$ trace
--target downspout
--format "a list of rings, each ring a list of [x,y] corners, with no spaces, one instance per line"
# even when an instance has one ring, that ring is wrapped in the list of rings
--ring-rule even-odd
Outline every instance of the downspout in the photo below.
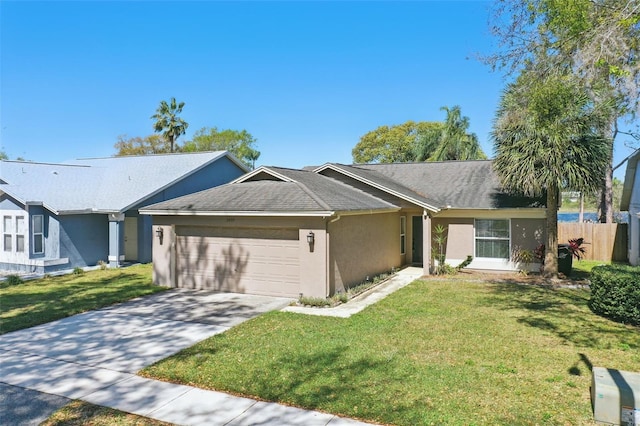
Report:
[[[330,270],[331,266],[330,247],[330,240],[329,225],[336,222],[341,219],[341,215],[338,214],[335,218],[330,220],[326,222],[325,229],[325,236],[326,244],[325,242],[326,256],[326,270],[325,291],[326,297],[329,297],[330,289]]]

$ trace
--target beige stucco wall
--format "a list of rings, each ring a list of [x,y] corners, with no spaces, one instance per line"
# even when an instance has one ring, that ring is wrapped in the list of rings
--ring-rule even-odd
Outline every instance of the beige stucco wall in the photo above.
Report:
[[[448,259],[464,259],[469,255],[473,256],[474,252],[474,219],[468,218],[460,218],[458,219],[450,218],[444,219],[432,219],[432,238],[436,237],[435,228],[439,225],[445,227],[448,232],[444,234],[447,237],[445,245],[445,252]],[[439,249],[437,244],[433,243],[432,248],[434,255]]]
[[[539,244],[543,244],[546,242],[545,219],[511,219],[511,249],[512,253],[516,250],[520,249],[527,250],[534,250]]]
[[[342,216],[338,221],[328,224],[330,256],[329,273],[331,285],[331,293],[342,291],[346,288],[361,283],[367,276],[371,278],[377,274],[402,265],[402,257],[400,253],[400,213],[386,213],[384,214],[370,214],[354,216]]]

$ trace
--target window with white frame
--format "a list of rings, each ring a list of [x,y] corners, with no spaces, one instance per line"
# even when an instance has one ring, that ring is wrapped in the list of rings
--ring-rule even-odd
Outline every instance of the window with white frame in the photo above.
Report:
[[[508,219],[475,219],[475,258],[510,259],[510,224]]]
[[[44,252],[44,219],[43,215],[33,215],[32,218],[32,245],[34,254],[40,254]]]
[[[16,252],[25,252],[25,239],[24,232],[25,234],[24,218],[23,216],[16,216]]]
[[[3,216],[3,247],[5,252],[10,252],[13,250],[12,245],[13,236],[12,233],[13,228],[12,225],[12,216]]]
[[[401,255],[404,255],[406,251],[406,217],[401,215],[400,220],[400,245]]]

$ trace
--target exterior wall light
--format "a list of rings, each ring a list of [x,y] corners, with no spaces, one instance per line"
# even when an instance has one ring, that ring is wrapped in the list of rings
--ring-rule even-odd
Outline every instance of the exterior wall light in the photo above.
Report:
[[[155,232],[157,237],[158,237],[160,245],[162,245],[163,241],[163,236],[164,232],[163,228],[159,227],[158,227]]]
[[[313,245],[315,241],[315,236],[313,232],[311,230],[307,235],[307,241],[309,245]]]

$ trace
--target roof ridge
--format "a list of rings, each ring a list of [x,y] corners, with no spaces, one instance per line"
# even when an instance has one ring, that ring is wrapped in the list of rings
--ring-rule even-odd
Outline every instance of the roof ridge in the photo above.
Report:
[[[215,150],[213,151],[207,151],[185,152],[160,153],[146,154],[137,154],[116,156],[98,157],[93,157],[77,158],[74,160],[69,160],[72,161],[95,160],[104,160],[115,159],[130,158],[149,157],[172,156],[200,155],[217,153],[218,154],[222,152],[228,152],[228,150]]]

